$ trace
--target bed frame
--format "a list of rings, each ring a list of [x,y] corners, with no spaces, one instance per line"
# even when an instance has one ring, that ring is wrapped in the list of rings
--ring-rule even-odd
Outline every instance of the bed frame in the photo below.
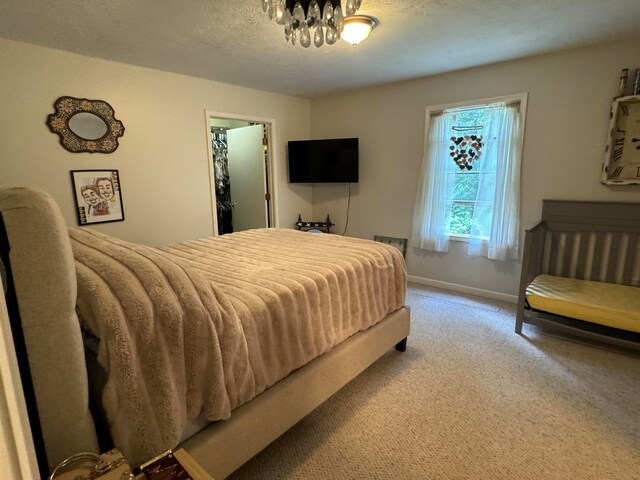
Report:
[[[100,452],[93,414],[89,409],[87,368],[80,327],[75,311],[76,288],[74,262],[65,222],[54,200],[43,192],[22,188],[0,189],[0,253],[6,273],[7,290],[5,295],[38,466],[43,477],[65,458],[82,451]],[[387,316],[375,326],[354,335],[327,353],[307,364],[233,412],[229,420],[214,422],[181,444],[215,479],[225,478],[336,392],[394,346],[404,352],[410,325],[409,308],[403,307]]]
[[[627,347],[640,348],[640,334],[603,326],[531,309],[526,302],[526,288],[540,273],[564,277],[640,287],[640,203],[551,200],[543,200],[542,219],[537,225],[526,231],[515,331],[521,334],[523,322],[566,332],[583,337]]]

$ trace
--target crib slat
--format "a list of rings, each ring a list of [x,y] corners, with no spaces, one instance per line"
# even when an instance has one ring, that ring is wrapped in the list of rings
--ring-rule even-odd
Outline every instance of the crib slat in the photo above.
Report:
[[[601,274],[602,260],[603,251],[605,244],[605,234],[602,232],[593,232],[594,237],[593,250],[591,253],[590,258],[592,266],[591,267],[591,271],[588,279],[586,280],[600,281]]]
[[[624,284],[624,279],[625,265],[629,257],[628,253],[628,249],[629,239],[630,235],[626,233],[620,235],[620,241],[616,264],[615,273],[615,277],[614,282],[617,284]]]
[[[552,275],[558,275],[557,270],[557,264],[558,254],[560,239],[560,234],[556,232],[551,232],[550,235],[551,239],[549,243],[550,247],[549,264],[548,273]]]
[[[567,274],[569,278],[576,278],[577,267],[578,259],[580,251],[581,241],[582,236],[580,232],[576,232],[572,234],[573,239],[571,243],[570,257],[570,261],[569,268]]]
[[[620,233],[610,233],[607,235],[608,241],[608,247],[606,251],[605,250],[607,263],[605,267],[603,264],[603,271],[604,281],[611,283],[616,283],[618,262],[618,255],[620,251],[622,236]]]
[[[583,279],[590,280],[592,277],[594,261],[594,253],[596,248],[597,240],[597,236],[595,232],[591,232],[589,235],[589,240],[587,253],[586,257],[585,270]]]
[[[545,233],[544,245],[542,266],[541,273],[547,274],[550,273],[550,268],[551,248],[553,240],[552,234],[548,229]]]
[[[629,274],[625,273],[625,283],[634,286],[640,286],[640,234],[633,234],[630,240],[628,249],[629,253],[629,257],[626,263],[629,267]]]
[[[573,264],[574,260],[574,246],[575,242],[576,232],[564,232],[561,237],[562,253],[562,260],[561,258],[562,265],[560,271],[560,275],[564,277],[571,277],[571,272],[574,266]]]
[[[585,275],[587,264],[587,257],[589,248],[590,232],[584,232],[580,234],[580,244],[578,249],[575,274],[573,278],[582,279],[586,279]]]
[[[554,275],[563,276],[563,272],[565,263],[565,256],[567,240],[567,233],[559,233],[557,241],[557,247],[555,262],[555,271]]]
[[[600,258],[600,266],[597,281],[606,282],[610,257],[611,243],[612,238],[610,233],[605,233],[603,236],[603,241],[601,253]]]

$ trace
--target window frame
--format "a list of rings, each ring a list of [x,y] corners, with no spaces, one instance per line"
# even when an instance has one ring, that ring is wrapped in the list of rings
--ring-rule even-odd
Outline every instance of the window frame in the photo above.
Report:
[[[480,107],[486,107],[494,103],[503,102],[507,103],[512,102],[520,102],[521,134],[522,134],[521,145],[521,160],[523,157],[524,144],[526,129],[526,123],[528,96],[528,91],[523,93],[469,100],[458,102],[437,105],[427,106],[425,110],[425,126],[423,146],[423,156],[428,151],[429,143],[429,136],[431,125],[431,118],[433,113],[456,110],[463,111],[469,109],[476,109]],[[449,239],[458,242],[468,243],[472,235],[455,235],[449,234]]]

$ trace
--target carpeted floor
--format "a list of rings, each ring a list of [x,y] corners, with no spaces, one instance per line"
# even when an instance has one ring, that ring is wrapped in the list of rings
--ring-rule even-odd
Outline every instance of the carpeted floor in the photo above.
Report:
[[[640,356],[610,351],[551,336],[525,324],[524,337],[513,334],[515,305],[411,285],[406,302],[412,307],[412,331],[406,353],[390,352],[229,478],[236,479],[488,479],[519,479],[640,480]]]

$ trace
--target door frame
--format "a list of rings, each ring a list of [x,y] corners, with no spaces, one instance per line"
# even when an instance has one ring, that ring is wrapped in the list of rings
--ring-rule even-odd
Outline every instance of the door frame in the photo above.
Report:
[[[271,118],[215,111],[213,110],[205,110],[205,127],[207,150],[207,162],[209,170],[209,178],[212,215],[213,235],[218,237],[218,225],[216,199],[215,179],[215,175],[213,163],[213,153],[211,141],[210,118],[216,118],[230,120],[238,120],[261,124],[267,126],[267,139],[265,175],[263,175],[264,183],[264,191],[270,193],[269,207],[265,209],[265,224],[272,227],[276,225],[277,216],[275,207],[277,195],[275,178],[277,173],[276,168],[277,163],[274,159],[273,138],[276,138],[276,130],[275,119]]]

